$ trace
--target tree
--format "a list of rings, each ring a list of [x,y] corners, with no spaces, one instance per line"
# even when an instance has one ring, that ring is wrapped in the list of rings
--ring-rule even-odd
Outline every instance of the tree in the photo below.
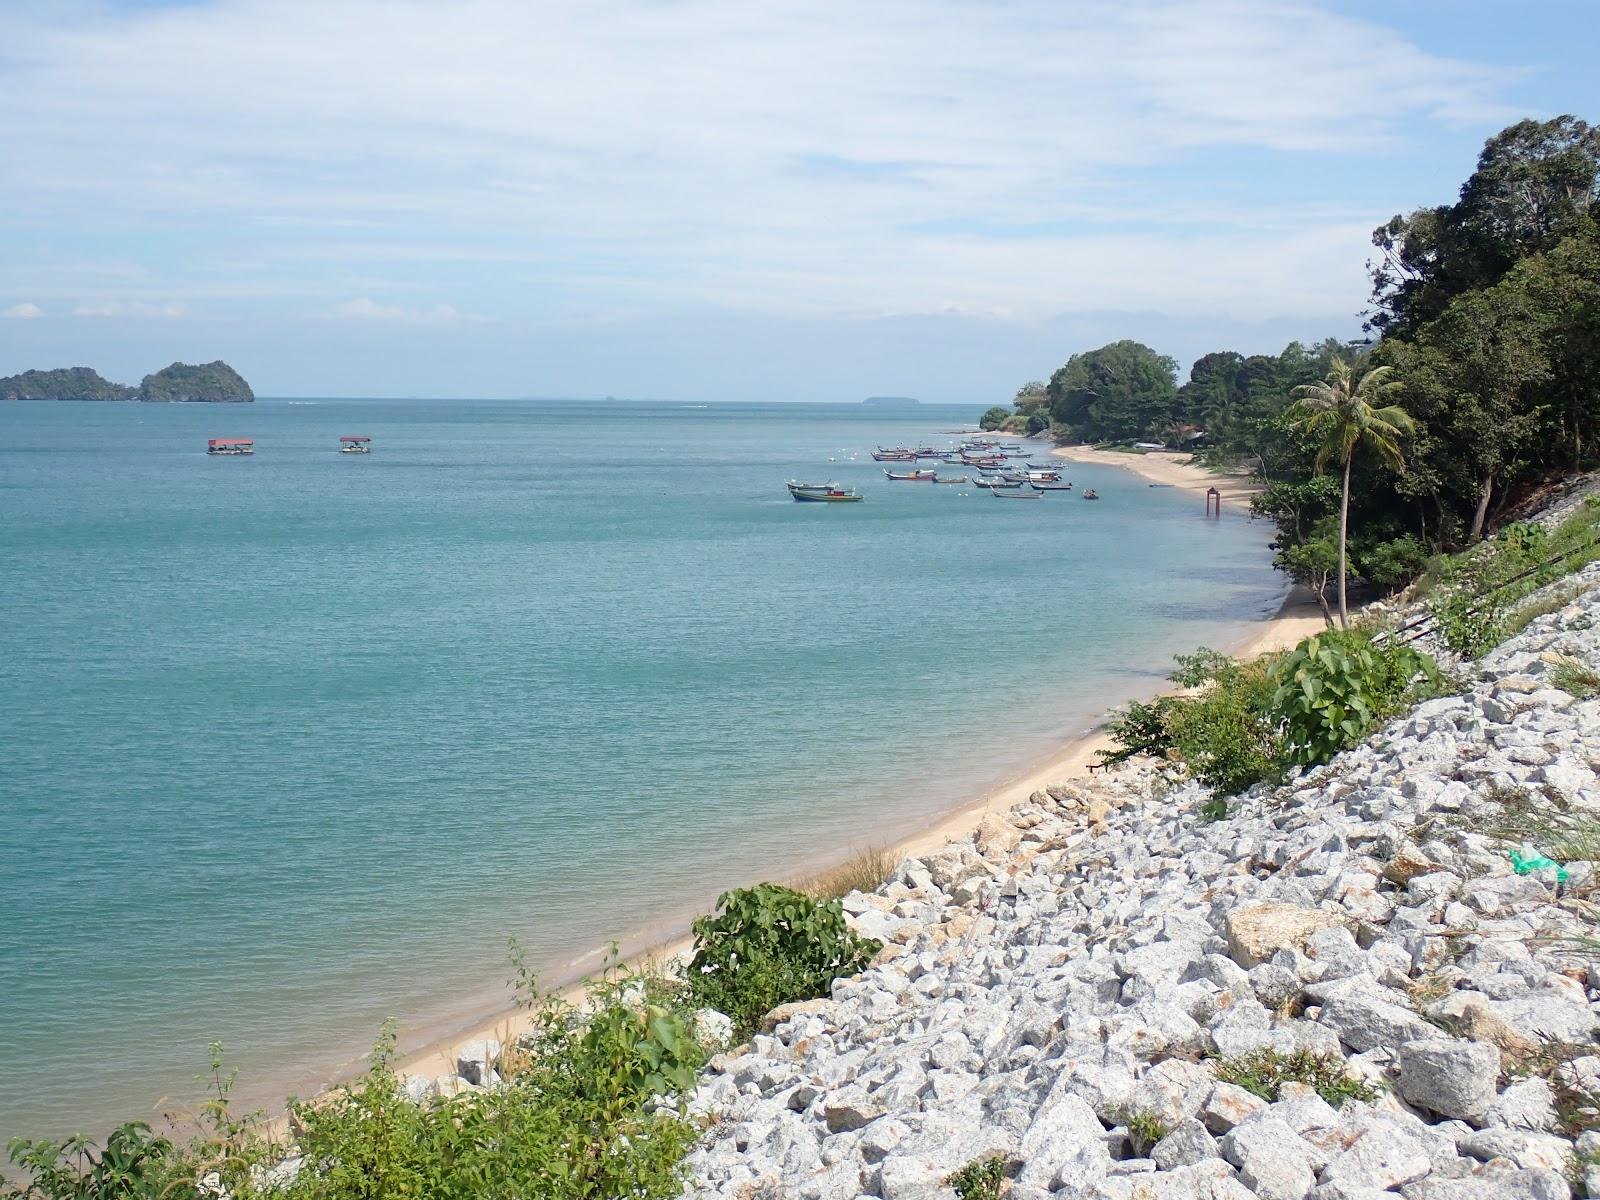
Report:
[[[982,414],[979,423],[981,429],[987,431],[998,430],[1012,415],[1006,408],[999,406],[992,406]]]
[[[1076,355],[1053,374],[1048,386],[1052,418],[1084,440],[1121,440],[1142,436],[1172,423],[1177,397],[1175,382],[1177,362],[1136,341],[1124,340]]]
[[[1388,334],[1413,335],[1427,322],[1441,315],[1452,299],[1467,292],[1495,285],[1520,259],[1551,249],[1590,217],[1600,196],[1600,131],[1569,115],[1542,122],[1524,119],[1488,139],[1472,175],[1463,186],[1457,204],[1420,209],[1408,217],[1397,215],[1374,231],[1372,241],[1381,254],[1372,268],[1374,310],[1369,325]]]
[[[1412,419],[1398,404],[1379,407],[1375,404],[1400,386],[1387,365],[1356,372],[1343,357],[1335,357],[1326,381],[1295,388],[1296,406],[1291,412],[1294,423],[1317,447],[1314,469],[1320,473],[1329,462],[1336,461],[1343,467],[1337,544],[1339,617],[1341,626],[1348,626],[1347,585],[1347,551],[1351,466],[1358,450],[1369,450],[1397,472],[1405,468],[1399,442],[1416,428]]]

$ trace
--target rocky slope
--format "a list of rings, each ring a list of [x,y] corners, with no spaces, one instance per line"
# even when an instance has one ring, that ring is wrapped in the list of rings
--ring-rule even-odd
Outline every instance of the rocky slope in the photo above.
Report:
[[[947,1200],[953,1171],[998,1154],[1016,1200],[1053,1196],[1108,1200],[1375,1200],[1398,1193],[1415,1200],[1600,1197],[1600,1134],[1577,1132],[1588,1093],[1600,1093],[1600,952],[1584,897],[1599,883],[1587,861],[1516,874],[1507,851],[1528,821],[1600,822],[1600,704],[1550,686],[1557,652],[1600,670],[1600,565],[1580,575],[1584,593],[1486,658],[1465,695],[1432,701],[1334,762],[1277,790],[1258,789],[1218,823],[1201,819],[1202,787],[1169,785],[1149,766],[1035,794],[1030,804],[986,821],[976,838],[906,863],[878,894],[846,897],[858,927],[890,943],[872,970],[836,984],[831,999],[781,1008],[748,1047],[716,1058],[691,1101],[712,1125],[690,1162],[695,1197]],[[1268,1101],[1217,1073],[1263,1049],[1320,1054],[1369,1101],[1285,1083]]]
[[[208,364],[194,364],[176,363],[144,377],[139,390],[139,399],[146,402],[246,403],[254,401],[255,397],[248,383],[228,364],[219,360]]]

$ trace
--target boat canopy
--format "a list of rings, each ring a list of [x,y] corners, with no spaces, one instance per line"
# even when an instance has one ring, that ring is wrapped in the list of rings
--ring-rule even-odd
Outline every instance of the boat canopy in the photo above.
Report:
[[[208,445],[213,447],[224,446],[253,446],[253,439],[249,438],[214,438],[208,440]]]
[[[342,443],[362,444],[371,442],[371,438],[367,436],[341,436],[338,440]]]

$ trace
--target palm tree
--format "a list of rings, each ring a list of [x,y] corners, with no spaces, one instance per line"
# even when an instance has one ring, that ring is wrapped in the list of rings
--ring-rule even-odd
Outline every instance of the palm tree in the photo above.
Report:
[[[1349,625],[1346,593],[1348,516],[1352,460],[1359,449],[1367,449],[1397,472],[1406,469],[1399,441],[1415,431],[1415,421],[1398,405],[1377,406],[1382,399],[1401,385],[1390,377],[1393,368],[1384,365],[1358,373],[1347,361],[1335,355],[1328,377],[1322,382],[1294,388],[1296,403],[1289,411],[1293,426],[1317,445],[1315,469],[1319,474],[1330,461],[1339,461],[1343,470],[1338,542],[1338,603],[1341,628]]]

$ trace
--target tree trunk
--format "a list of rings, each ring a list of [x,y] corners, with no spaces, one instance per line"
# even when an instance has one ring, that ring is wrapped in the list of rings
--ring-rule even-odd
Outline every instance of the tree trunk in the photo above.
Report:
[[[1469,534],[1469,542],[1475,542],[1481,538],[1490,500],[1493,492],[1493,485],[1498,469],[1489,472],[1484,479]]]
[[[1338,560],[1338,585],[1339,619],[1341,628],[1348,628],[1347,585],[1347,544],[1348,510],[1352,456],[1346,458],[1344,466],[1339,529]]]

